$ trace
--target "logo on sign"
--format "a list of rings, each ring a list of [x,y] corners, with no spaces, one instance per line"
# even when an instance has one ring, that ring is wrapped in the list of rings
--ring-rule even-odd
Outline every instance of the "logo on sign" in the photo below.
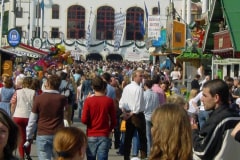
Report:
[[[19,45],[21,41],[21,36],[18,30],[14,28],[10,30],[9,30],[7,38],[7,40],[10,46],[15,47]]]
[[[42,46],[42,40],[39,38],[34,38],[32,43],[33,47],[40,49]]]

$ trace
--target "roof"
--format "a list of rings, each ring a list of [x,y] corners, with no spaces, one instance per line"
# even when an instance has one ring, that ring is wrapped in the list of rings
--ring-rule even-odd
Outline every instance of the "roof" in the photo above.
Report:
[[[9,46],[7,46],[3,47],[3,48],[5,52],[7,51],[12,54],[16,54],[17,56],[21,56],[25,55],[29,57],[37,58],[48,55],[48,52],[43,51],[39,49],[33,47],[22,43],[20,43],[17,47],[13,49],[13,47]]]
[[[239,19],[240,15],[239,6],[239,1],[235,0],[221,0],[222,7],[226,20],[232,41],[232,44],[235,51],[240,51],[240,28],[239,30],[240,23]]]
[[[209,22],[206,29],[205,42],[203,49],[205,51],[211,51],[214,47],[214,35],[211,33],[218,32],[219,32],[219,24],[221,20],[225,17],[228,30],[229,30],[230,35],[234,51],[240,51],[240,28],[239,30],[240,23],[239,19],[240,15],[239,6],[239,1],[233,0],[213,0],[210,10],[209,15]]]

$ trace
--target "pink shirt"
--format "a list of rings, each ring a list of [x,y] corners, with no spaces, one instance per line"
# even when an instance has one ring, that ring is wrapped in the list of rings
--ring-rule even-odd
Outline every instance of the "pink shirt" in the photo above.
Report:
[[[159,88],[161,87],[157,84],[154,84],[152,87],[152,91],[157,93],[159,98],[159,103],[162,104],[166,102],[165,94],[163,90],[161,89],[163,88]]]

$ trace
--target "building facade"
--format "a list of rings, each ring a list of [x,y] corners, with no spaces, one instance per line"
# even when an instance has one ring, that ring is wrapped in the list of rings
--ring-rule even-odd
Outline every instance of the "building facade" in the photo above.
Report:
[[[52,45],[64,45],[67,51],[72,51],[74,55],[81,55],[86,58],[86,55],[93,53],[100,54],[105,59],[110,54],[114,53],[122,56],[124,59],[133,60],[137,57],[139,59],[149,59],[149,54],[148,47],[146,47],[146,42],[153,39],[155,37],[148,37],[147,32],[147,23],[149,15],[156,15],[160,16],[160,27],[166,28],[166,22],[170,4],[173,1],[145,0],[122,0],[121,2],[112,0],[103,0],[99,1],[89,0],[70,0],[66,1],[56,0],[5,0],[4,15],[8,15],[8,21],[4,23],[8,30],[12,28],[18,28],[22,35],[22,43],[35,47],[35,41],[42,43],[36,47],[47,52]],[[191,7],[189,7],[189,0],[179,0],[174,2],[174,11],[179,18],[186,23],[186,20],[191,21]],[[8,45],[3,37],[3,46]],[[203,0],[205,5],[207,0]]]

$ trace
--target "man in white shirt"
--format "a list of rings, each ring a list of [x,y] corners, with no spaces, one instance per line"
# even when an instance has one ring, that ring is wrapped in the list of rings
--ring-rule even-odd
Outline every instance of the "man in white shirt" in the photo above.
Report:
[[[132,139],[135,130],[137,130],[139,137],[140,143],[140,147],[141,159],[143,159],[147,157],[147,148],[146,129],[146,125],[144,113],[143,113],[145,109],[144,94],[143,88],[139,85],[142,81],[143,77],[143,71],[141,70],[136,70],[135,72],[134,70],[132,77],[133,77],[133,81],[125,87],[123,91],[122,96],[119,102],[119,107],[122,111],[123,113],[123,117],[126,121],[126,130],[124,144],[124,160],[130,160],[130,155]]]

